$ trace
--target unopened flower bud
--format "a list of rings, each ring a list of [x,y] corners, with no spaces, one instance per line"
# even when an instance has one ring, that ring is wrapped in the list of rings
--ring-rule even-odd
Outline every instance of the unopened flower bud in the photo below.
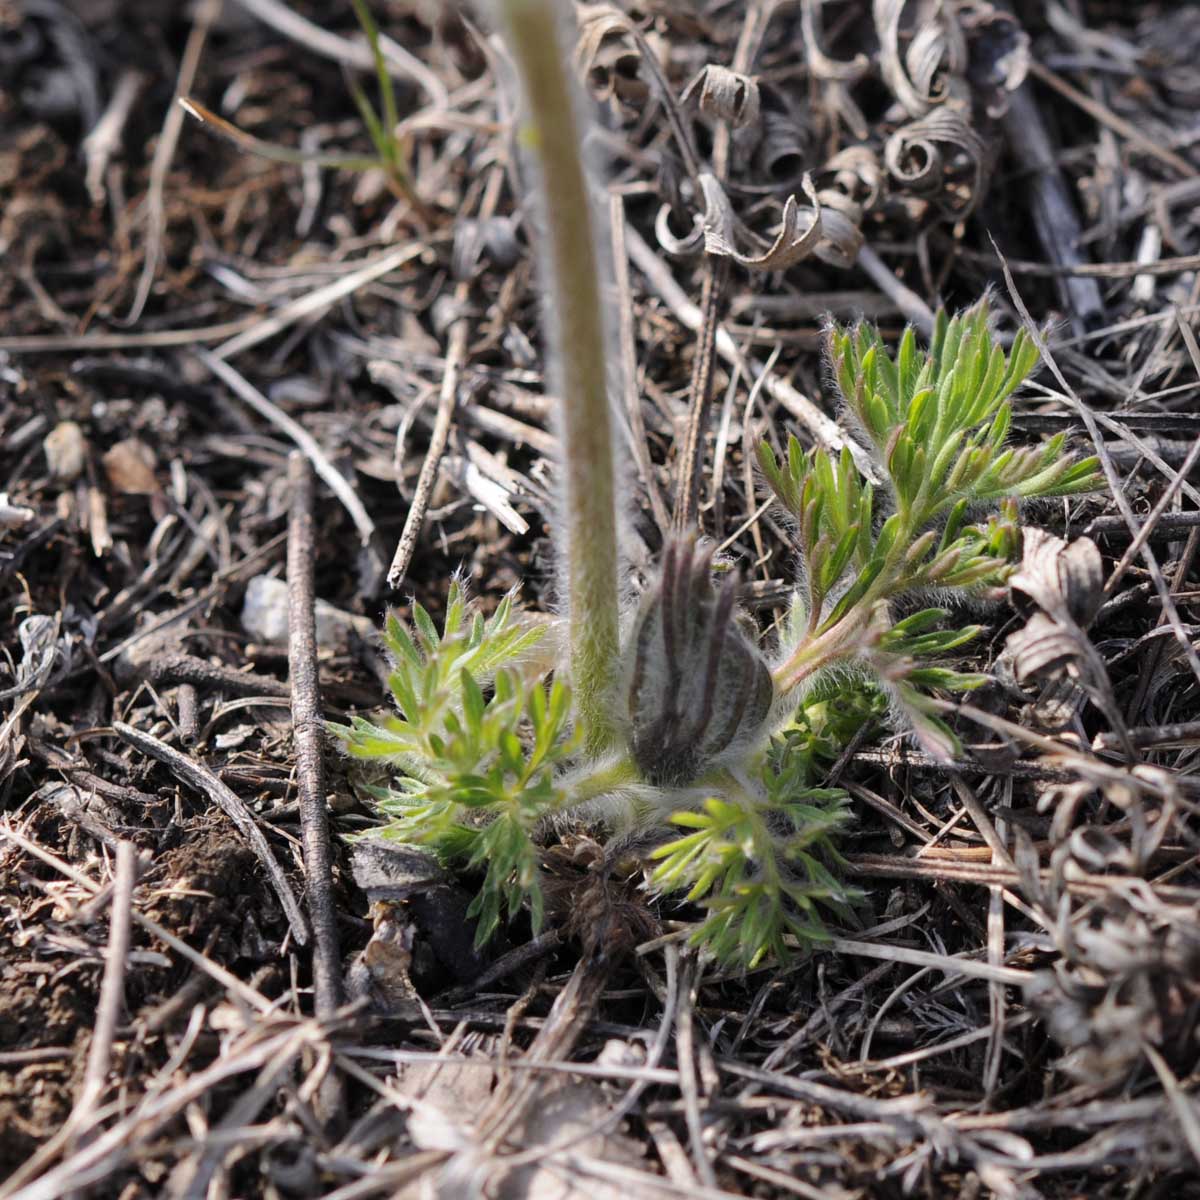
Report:
[[[647,780],[656,785],[690,783],[702,775],[728,748],[752,738],[765,720],[774,696],[770,673],[754,643],[738,623],[735,612],[736,579],[728,578],[717,590],[711,580],[711,553],[697,550],[693,541],[668,544],[664,554],[661,579],[643,600],[631,645],[633,660],[629,692],[632,755]]]

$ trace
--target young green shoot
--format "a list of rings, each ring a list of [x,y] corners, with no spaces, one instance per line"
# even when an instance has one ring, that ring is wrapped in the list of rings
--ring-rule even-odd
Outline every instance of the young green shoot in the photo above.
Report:
[[[1009,444],[1012,396],[1038,362],[1032,342],[1019,332],[1007,353],[992,333],[986,302],[952,319],[940,313],[928,351],[908,329],[893,354],[868,324],[831,330],[827,353],[848,422],[867,445],[878,484],[868,481],[850,454],[805,449],[792,437],[782,458],[765,444],[759,456],[762,474],[794,528],[794,600],[782,637],[770,648],[737,604],[738,578],[693,539],[669,541],[643,595],[622,614],[618,599],[634,590],[618,554],[615,475],[596,235],[582,156],[583,128],[560,42],[561,6],[551,0],[493,0],[524,94],[521,138],[537,164],[548,386],[558,397],[562,484],[555,534],[560,547],[565,634],[548,655],[508,599],[486,620],[454,583],[442,629],[417,605],[409,629],[391,617],[385,637],[394,664],[389,682],[397,714],[333,728],[350,756],[381,767],[361,785],[384,819],[381,835],[420,847],[481,881],[472,909],[480,944],[522,911],[537,929],[547,910],[540,863],[553,838],[574,827],[607,838],[614,863],[637,847],[648,891],[706,911],[693,925],[693,942],[727,966],[746,969],[827,938],[826,920],[851,921],[862,894],[842,881],[836,842],[852,818],[847,795],[828,779],[849,744],[886,724],[902,728],[944,759],[960,753],[936,694],[978,688],[987,678],[953,661],[980,629],[951,619],[961,602],[1000,595],[1020,546],[1019,506],[1024,500],[1086,492],[1101,483],[1094,459],[1073,460],[1059,435],[1033,449]]]
[[[1003,586],[1019,543],[1018,504],[1024,499],[1071,495],[1096,489],[1101,479],[1095,458],[1078,461],[1065,453],[1062,433],[1035,448],[1008,446],[1012,395],[1037,364],[1037,351],[1022,330],[1007,353],[991,334],[986,301],[951,319],[939,313],[929,351],[919,350],[911,327],[903,335],[894,359],[870,325],[830,331],[828,356],[850,420],[864,433],[888,485],[878,496],[845,452],[836,457],[818,449],[805,452],[793,437],[782,462],[767,443],[760,448],[760,464],[767,483],[795,524],[801,571],[788,646],[772,672],[778,692],[788,697],[830,665],[855,660],[872,668],[932,747],[948,754],[954,745],[943,725],[920,703],[917,688],[931,682],[949,691],[979,685],[979,676],[915,675],[904,664],[958,648],[976,634],[975,626],[950,631],[934,629],[949,613],[929,607],[895,624],[889,606],[908,597],[983,597]]]

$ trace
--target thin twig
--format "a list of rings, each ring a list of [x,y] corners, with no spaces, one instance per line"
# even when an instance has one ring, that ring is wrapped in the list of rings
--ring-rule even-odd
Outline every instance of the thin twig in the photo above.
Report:
[[[1133,125],[1067,82],[1055,73],[1032,58],[1029,65],[1030,73],[1098,121],[1147,154],[1151,155],[1186,177],[1194,177],[1200,174],[1187,160],[1160,145]]]
[[[706,258],[700,299],[701,325],[694,353],[690,393],[689,421],[677,468],[673,525],[676,534],[690,533],[697,525],[701,478],[704,458],[704,442],[714,385],[714,347],[730,273],[729,259],[709,254]],[[744,18],[731,64],[732,70],[743,74],[749,71],[758,49],[771,5],[755,0]],[[712,163],[713,173],[720,182],[725,180],[732,134],[727,123],[721,121],[715,130]],[[716,1184],[710,1166],[704,1177],[708,1185]]]
[[[679,1066],[679,1089],[684,1102],[686,1120],[694,1167],[699,1178],[707,1187],[717,1187],[717,1181],[713,1166],[705,1147],[695,1057],[694,1032],[694,993],[698,983],[698,971],[694,957],[688,960],[684,968],[679,989],[675,1017],[677,1058]]]
[[[312,469],[307,459],[297,451],[289,457],[289,482],[291,489],[287,568],[289,640],[288,644],[297,785],[308,905],[314,940],[313,955],[314,1011],[319,1020],[331,1019],[344,1001],[336,910],[333,895],[333,860],[326,804],[316,640],[314,585],[315,560]],[[326,1121],[339,1119],[343,1096],[340,1078],[332,1072],[326,1076],[319,1093]]]
[[[927,338],[931,337],[934,324],[934,313],[918,294],[902,282],[870,246],[864,243],[857,256],[856,263],[898,308],[909,322]]]
[[[948,976],[961,975],[1021,986],[1028,983],[1032,977],[1031,972],[956,956],[936,954],[900,946],[885,945],[838,938],[834,938],[821,946],[837,953],[883,960],[939,970]]]
[[[199,737],[198,714],[198,698],[195,685],[190,683],[179,684],[176,697],[177,711],[177,720],[182,742],[188,746],[194,745]]]
[[[1080,229],[1079,220],[1065,179],[1058,165],[1030,83],[1026,82],[1012,94],[1004,121],[1008,146],[1028,175],[1028,193],[1035,226],[1049,258],[1058,266],[1079,266],[1084,260],[1079,250]],[[1060,276],[1061,292],[1072,316],[1072,326],[1076,334],[1085,333],[1104,317],[1104,307],[1099,287],[1094,279],[1070,275]]]
[[[206,342],[221,342],[260,324],[262,317],[251,315],[231,321],[190,329],[177,329],[122,333],[103,332],[74,335],[43,335],[0,337],[0,352],[18,354],[62,353],[75,351],[95,352],[130,349],[156,349],[193,345]]]
[[[1045,277],[1074,276],[1113,279],[1133,278],[1141,275],[1156,276],[1200,270],[1200,254],[1191,254],[1145,262],[1129,261],[1102,263],[1051,264],[1043,262],[1005,257],[1003,260],[1014,274]],[[1092,340],[1146,324],[1172,319],[1172,313],[1165,312],[1080,335]],[[965,261],[993,267],[1001,260],[998,252],[993,254],[963,248],[958,251],[960,257]],[[1065,340],[1062,345],[1074,344]]]
[[[117,846],[113,889],[110,905],[110,926],[103,978],[83,1082],[68,1122],[78,1136],[85,1133],[95,1114],[95,1109],[106,1087],[111,1061],[114,1038],[123,1002],[123,991],[130,944],[132,901],[137,862],[136,848],[131,842],[121,841]]]
[[[316,25],[279,0],[237,0],[240,6],[277,31],[317,54],[366,72],[375,71],[375,59],[371,48],[364,43],[352,42]],[[448,108],[449,98],[445,85],[428,66],[392,39],[381,34],[378,40],[379,49],[388,65],[397,76],[409,79],[418,84],[437,108]]]
[[[672,525],[677,534],[689,533],[696,525],[704,452],[704,440],[714,385],[714,347],[718,331],[721,306],[729,276],[729,259],[710,256],[706,263],[700,303],[701,321],[698,339],[694,352],[688,427],[679,458],[675,490],[675,506]]]
[[[429,502],[449,437],[457,400],[460,372],[466,356],[469,321],[464,314],[454,319],[449,332],[449,340],[434,426],[398,543],[387,576],[388,587],[397,591],[404,581],[423,526]],[[458,284],[456,302],[461,313],[468,297],[469,283]],[[397,485],[402,483],[401,463],[397,462]]]
[[[623,392],[632,448],[645,491],[660,532],[664,532],[670,527],[670,517],[658,487],[649,453],[649,447],[637,380],[636,343],[634,329],[634,304],[629,277],[629,261],[626,243],[626,223],[623,197],[613,191],[610,195],[610,235],[612,240],[614,264],[614,281],[618,299],[617,322],[622,361]]]
[[[136,99],[147,78],[141,70],[126,66],[119,75],[108,104],[100,119],[83,140],[81,148],[85,163],[85,184],[93,204],[99,207],[105,199],[104,177],[113,156],[120,146],[123,133]]]
[[[126,322],[133,325],[140,319],[150,294],[161,255],[165,221],[164,191],[167,177],[183,125],[184,111],[173,101],[168,108],[151,165],[146,200],[146,233],[143,266],[134,300]],[[208,33],[220,12],[224,0],[204,0],[197,8],[181,61],[174,95],[186,95],[192,88]]]
[[[228,360],[302,320],[318,316],[341,300],[416,258],[427,250],[426,242],[410,241],[356,265],[328,284],[302,295],[282,306],[245,331],[238,334],[211,352],[213,359]]]
[[[1088,405],[1084,403],[1067,381],[1050,351],[1041,331],[1033,320],[1017,289],[1011,273],[994,241],[993,246],[1001,260],[1009,294],[1034,345],[1084,423],[1096,449],[1104,475],[1117,506],[1136,539],[1139,532],[1137,521],[1099,429],[1097,418]],[[1148,544],[1142,544],[1141,554],[1163,604],[1164,613],[1195,677],[1200,681],[1200,657],[1183,628],[1179,613],[1155,555]]]
[[[879,483],[877,472],[868,452],[810,400],[781,377],[771,374],[764,380],[764,390],[793,417],[805,426],[817,442],[835,452],[848,446],[856,464],[869,481]],[[696,332],[701,328],[703,318],[699,308],[691,302],[668,269],[633,227],[628,227],[626,236],[631,260],[642,271],[650,285],[686,329]],[[758,364],[745,358],[726,329],[717,329],[716,350],[730,364],[740,364],[747,377],[756,380],[764,373]]]

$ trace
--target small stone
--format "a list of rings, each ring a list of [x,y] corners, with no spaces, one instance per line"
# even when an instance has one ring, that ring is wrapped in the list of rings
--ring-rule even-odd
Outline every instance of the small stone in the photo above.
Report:
[[[286,582],[281,579],[261,575],[253,578],[247,584],[241,616],[242,628],[258,642],[268,644],[286,644],[288,640],[288,603]],[[348,653],[355,637],[368,640],[375,636],[375,627],[369,619],[339,609],[321,600],[317,600],[315,606],[316,635],[319,648],[337,653]]]
[[[62,421],[43,439],[43,447],[51,477],[62,483],[71,483],[81,475],[85,466],[87,450],[87,441],[79,424],[73,421]]]

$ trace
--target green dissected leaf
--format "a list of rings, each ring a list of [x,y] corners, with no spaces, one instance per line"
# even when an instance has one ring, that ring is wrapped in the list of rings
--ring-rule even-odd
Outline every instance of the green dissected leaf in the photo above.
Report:
[[[464,715],[470,729],[481,732],[483,724],[486,705],[482,690],[469,671],[464,668],[460,672],[460,692],[462,699]]]
[[[795,465],[791,460],[792,448],[798,453],[802,453],[799,443],[794,437],[789,440],[789,460],[785,465],[781,465],[771,444],[765,441],[760,443],[757,450],[758,464],[769,487],[784,508],[794,516],[798,516],[800,507],[800,499],[798,490],[793,482],[796,474]]]
[[[525,680],[507,667],[542,637],[544,626],[525,628],[517,619],[509,596],[487,621],[474,609],[456,580],[449,591],[445,621],[440,632],[426,609],[414,604],[411,632],[393,615],[388,619],[383,638],[394,659],[389,685],[404,718],[389,715],[328,727],[353,758],[386,760],[404,771],[392,788],[368,788],[385,819],[382,836],[428,849],[446,863],[484,871],[484,881],[474,905],[480,942],[491,935],[504,912],[510,916],[525,905],[538,923],[543,906],[534,835],[539,823],[562,802],[554,772],[575,750],[569,690],[558,680],[547,688],[541,679]]]
[[[859,894],[841,882],[822,860],[838,862],[831,843],[850,819],[845,792],[806,785],[813,768],[814,745],[811,725],[776,740],[762,759],[761,789],[749,793],[734,786],[719,795],[709,795],[699,809],[675,812],[670,821],[687,833],[651,851],[657,865],[650,880],[663,893],[682,892],[688,902],[701,902],[707,910],[707,917],[695,930],[692,939],[728,966],[754,967],[767,956],[787,957],[789,936],[805,943],[826,936],[818,912],[820,906],[845,915]],[[808,717],[825,727],[825,716],[814,710]]]
[[[503,813],[482,829],[475,839],[466,865],[471,868],[485,868],[484,882],[468,910],[468,915],[477,918],[475,945],[480,948],[493,936],[505,910],[511,919],[528,899],[535,931],[540,927],[544,911],[544,901],[541,886],[536,847],[517,814]]]
[[[827,916],[850,918],[858,893],[839,879],[836,843],[851,817],[844,792],[819,786],[854,737],[899,711],[927,750],[945,759],[961,751],[930,692],[969,691],[987,680],[940,659],[978,636],[980,627],[944,628],[948,610],[927,607],[891,624],[891,612],[923,589],[978,591],[1004,582],[1019,546],[1018,498],[1083,492],[1099,481],[1095,459],[1073,460],[1059,435],[1034,448],[1009,445],[1012,393],[1037,365],[1036,347],[1020,332],[1007,353],[990,331],[987,307],[984,303],[952,318],[939,313],[928,352],[907,329],[893,355],[878,332],[865,324],[830,334],[833,374],[880,467],[883,514],[849,450],[807,450],[792,436],[781,455],[764,441],[757,453],[765,482],[794,520],[802,572],[786,631],[787,659],[775,671],[775,695],[805,683],[805,697],[789,726],[738,768],[686,776],[706,797],[670,817],[675,833],[650,852],[654,887],[706,908],[692,939],[728,966],[750,967],[826,936]],[[402,715],[330,727],[352,756],[388,760],[404,772],[392,787],[371,792],[385,819],[384,835],[420,846],[483,878],[471,908],[480,945],[507,919],[526,908],[537,928],[544,906],[537,836],[569,799],[563,769],[578,751],[567,688],[515,669],[544,631],[521,622],[509,597],[485,620],[455,581],[440,632],[426,609],[414,604],[410,627],[389,616],[384,638],[394,661],[389,685]],[[678,779],[651,777],[635,750],[631,780],[666,789]],[[976,525],[967,520],[986,503],[999,510]]]
[[[879,637],[879,645],[890,652],[915,658],[935,654],[945,653],[957,648],[976,638],[982,630],[981,626],[974,625],[950,630],[931,630],[921,633],[902,633],[898,624]]]
[[[1039,354],[1026,333],[1019,330],[1008,353],[990,331],[988,305],[983,302],[954,317],[939,313],[930,350],[921,352],[911,329],[904,333],[893,359],[877,332],[863,324],[852,330],[835,331],[829,344],[842,397],[868,432],[887,466],[900,510],[920,499],[921,511],[911,514],[921,524],[964,496],[975,502],[1006,496],[1062,495],[1085,490],[1099,482],[1092,465],[1080,472],[1052,438],[1039,461],[1037,451],[1006,456],[1003,446],[1012,419],[1008,398],[1036,367]]]
[[[901,683],[895,687],[896,698],[921,746],[926,752],[943,762],[949,762],[961,757],[962,747],[956,735],[933,709],[928,699],[915,687],[907,683]]]
[[[929,666],[931,667],[914,667],[906,676],[906,681],[916,686],[953,691],[961,691],[974,690],[987,684],[991,679],[988,675],[980,673],[968,673],[958,672],[947,668]]]
[[[405,660],[417,668],[423,664],[421,655],[398,617],[393,613],[389,613],[386,620],[384,642],[397,660]]]

